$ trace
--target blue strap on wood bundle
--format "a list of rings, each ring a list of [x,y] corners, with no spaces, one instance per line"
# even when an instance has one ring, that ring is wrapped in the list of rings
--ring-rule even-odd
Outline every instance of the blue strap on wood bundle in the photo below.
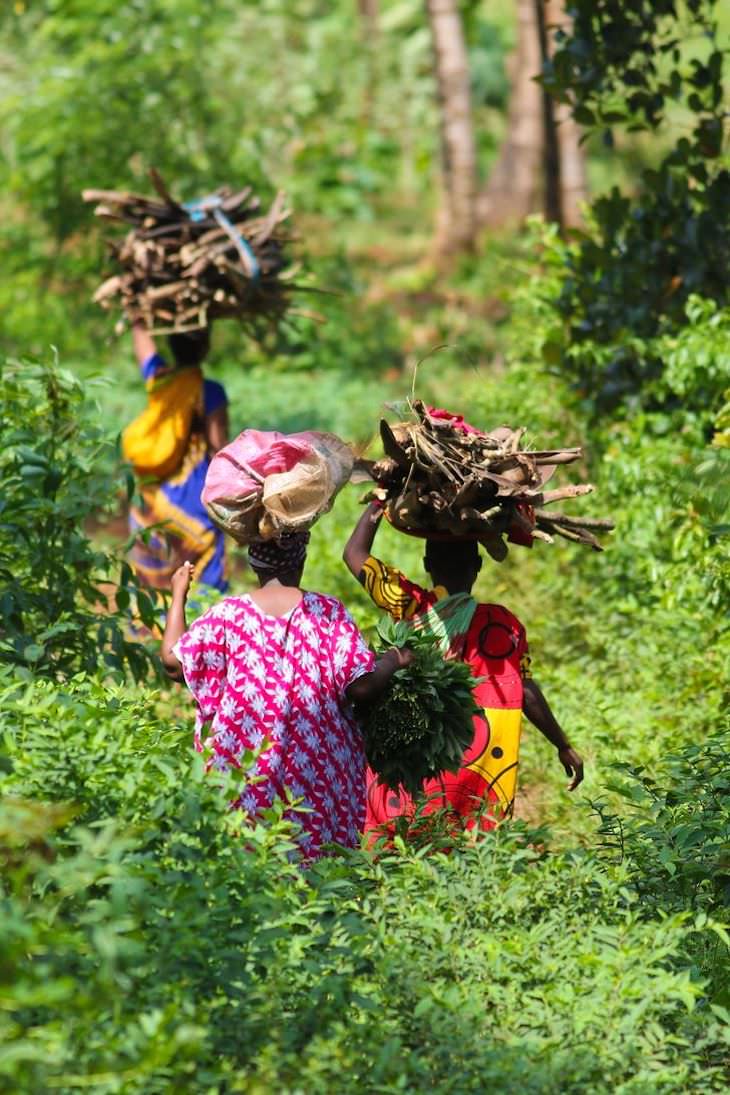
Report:
[[[182,203],[191,220],[197,222],[204,220],[207,215],[211,213],[213,217],[230,238],[236,247],[249,276],[252,281],[258,281],[260,274],[260,265],[248,241],[240,234],[220,207],[223,199],[217,194],[211,194],[193,201]]]

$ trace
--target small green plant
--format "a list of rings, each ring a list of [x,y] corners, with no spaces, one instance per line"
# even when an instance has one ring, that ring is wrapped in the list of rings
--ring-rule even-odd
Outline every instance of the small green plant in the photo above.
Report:
[[[95,545],[85,531],[85,523],[117,505],[122,484],[118,474],[101,470],[110,460],[111,439],[88,420],[89,409],[79,380],[56,365],[6,361],[0,374],[0,398],[4,409],[0,423],[0,476],[3,485],[0,506],[0,660],[47,676],[62,677],[102,665],[142,677],[153,667],[151,655],[142,645],[127,638],[127,610],[133,607],[145,625],[155,626],[156,606],[149,595],[137,587],[129,566]]]

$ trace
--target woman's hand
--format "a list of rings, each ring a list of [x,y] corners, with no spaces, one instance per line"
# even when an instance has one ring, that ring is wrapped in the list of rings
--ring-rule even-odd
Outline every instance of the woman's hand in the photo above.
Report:
[[[567,775],[574,777],[568,788],[569,791],[573,791],[583,781],[584,775],[584,766],[583,761],[579,754],[570,745],[559,749],[558,755]]]
[[[194,567],[191,561],[187,561],[174,572],[171,579],[172,601],[167,616],[160,654],[162,662],[169,676],[174,680],[183,680],[181,663],[172,649],[187,629],[185,615],[185,605],[190,585],[194,576]]]
[[[189,561],[185,561],[173,574],[171,580],[171,588],[174,600],[180,600],[185,603],[191,583],[194,577],[194,567],[193,563]]]
[[[411,664],[415,656],[412,650],[407,647],[400,648],[392,647],[379,656],[372,671],[359,677],[347,687],[346,694],[349,702],[357,706],[373,703],[386,689],[396,671]]]
[[[405,646],[403,647],[392,647],[385,653],[395,655],[396,670],[406,668],[414,662],[415,654],[411,648]]]

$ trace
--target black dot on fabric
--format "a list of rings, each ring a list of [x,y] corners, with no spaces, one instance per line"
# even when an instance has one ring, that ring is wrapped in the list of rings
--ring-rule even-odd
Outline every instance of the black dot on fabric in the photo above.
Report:
[[[503,750],[500,746],[495,746],[491,751],[492,756],[498,759],[503,756]]]

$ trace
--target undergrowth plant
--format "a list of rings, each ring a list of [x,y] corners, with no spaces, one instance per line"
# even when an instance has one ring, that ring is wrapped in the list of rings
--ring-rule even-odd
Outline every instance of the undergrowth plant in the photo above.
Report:
[[[0,1091],[163,1093],[177,1090],[390,1093],[414,1089],[479,1094],[488,1082],[536,1093],[722,1091],[727,1082],[728,1016],[710,964],[728,960],[717,897],[696,908],[664,897],[673,880],[651,872],[642,891],[635,885],[644,853],[628,841],[621,865],[586,851],[546,852],[547,833],[514,825],[474,837],[448,856],[432,844],[416,850],[397,836],[389,852],[344,851],[304,872],[293,860],[293,829],[277,806],[249,828],[227,807],[232,792],[207,775],[190,747],[191,728],[174,716],[175,700],[140,688],[136,695],[94,677],[79,676],[63,686],[44,680],[20,684],[8,670],[0,685],[0,849],[3,918],[0,922],[0,1037]]]
[[[108,470],[110,436],[88,419],[90,410],[78,379],[55,364],[5,361],[0,372],[0,475],[3,487],[0,502],[0,660],[34,672],[61,678],[80,670],[94,671],[100,664],[117,671],[130,670],[139,679],[154,667],[147,648],[127,638],[128,609],[148,627],[156,623],[156,607],[151,595],[138,588],[129,566],[91,541],[85,523],[117,506],[124,487],[123,477]],[[126,481],[126,497],[131,494],[132,482]]]

